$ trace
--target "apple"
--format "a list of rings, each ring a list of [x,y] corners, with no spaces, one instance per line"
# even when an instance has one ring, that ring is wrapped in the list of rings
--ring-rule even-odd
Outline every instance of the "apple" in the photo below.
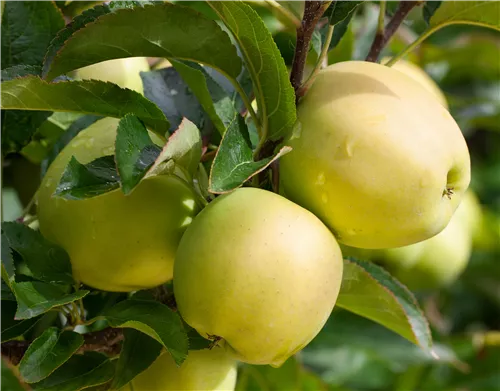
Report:
[[[360,61],[349,61],[334,64],[319,72],[313,84],[298,106],[298,122],[284,142],[294,149],[280,159],[280,174],[282,191],[289,199],[314,213],[331,229],[338,241],[349,246],[372,249],[406,246],[429,238],[443,230],[451,218],[470,182],[470,159],[466,143],[459,128],[447,110],[433,98],[429,92],[413,79],[394,69],[378,64]]]
[[[408,61],[400,60],[390,67],[393,69],[395,69],[403,73],[412,78],[416,81],[423,87],[427,89],[443,106],[443,107],[448,108],[448,104],[445,96],[435,81],[421,68],[417,65]],[[386,57],[381,60],[381,64],[386,64],[390,59],[390,57]]]
[[[186,390],[209,390],[232,391],[235,387],[237,375],[237,368],[236,361],[225,352],[223,348],[215,347],[210,350],[206,349],[204,350],[190,351],[187,358],[179,368],[172,358],[170,354],[166,353],[162,354],[151,366],[132,380],[132,382],[122,388],[121,391],[164,391],[173,390],[177,391]]]
[[[179,246],[174,265],[174,291],[179,312],[187,323],[193,327],[203,336],[209,338],[219,337],[225,340],[225,346],[241,361],[253,364],[269,364],[276,367],[309,343],[321,329],[331,313],[338,295],[342,276],[343,265],[341,252],[334,237],[318,218],[299,206],[272,192],[254,188],[241,188],[215,199],[198,215],[186,231]]]
[[[82,200],[68,200],[53,194],[72,155],[83,165],[102,156],[113,154],[118,119],[106,118],[100,120],[81,132],[67,145],[50,166],[39,188],[37,211],[42,235],[64,248],[69,254],[75,279],[95,288],[108,291],[131,291],[154,287],[171,279],[173,275],[173,263],[178,244],[184,231],[199,210],[194,191],[177,177],[161,175],[144,179],[128,197],[119,189],[95,197]],[[151,135],[160,146],[162,141]]]
[[[412,290],[426,290],[433,289],[450,284],[458,278],[468,264],[472,248],[472,238],[470,228],[467,224],[467,204],[462,203],[446,228],[436,236],[423,242],[396,250],[400,252],[400,256],[404,259],[404,251],[408,257],[414,257],[414,262],[401,263],[394,268],[393,275]]]
[[[132,57],[128,58],[125,58],[110,60],[98,63],[79,69],[75,71],[75,79],[93,79],[111,82],[116,84],[123,88],[131,89],[143,94],[143,84],[140,76],[140,72],[146,72],[150,70],[150,68],[146,57]]]

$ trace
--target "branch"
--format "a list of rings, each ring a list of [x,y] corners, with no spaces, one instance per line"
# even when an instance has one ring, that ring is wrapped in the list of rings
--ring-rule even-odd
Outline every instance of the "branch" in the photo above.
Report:
[[[120,352],[121,346],[120,342],[123,340],[123,333],[122,329],[108,328],[102,330],[82,335],[84,338],[84,343],[76,353],[82,353],[88,351],[95,351],[104,353],[110,356],[115,356]],[[31,343],[31,341],[21,341],[13,340],[1,343],[1,353],[3,357],[10,361],[13,365],[18,365]]]
[[[326,9],[331,2],[313,1],[305,1],[304,12],[300,27],[297,28],[297,36],[295,52],[292,67],[290,78],[290,81],[295,91],[296,97],[296,102],[301,97],[297,94],[302,83],[303,74],[312,36],[316,25]]]
[[[399,27],[408,14],[420,1],[400,1],[398,8],[393,16],[383,31],[377,31],[373,42],[368,55],[367,54],[366,61],[377,62],[379,55],[382,50]]]

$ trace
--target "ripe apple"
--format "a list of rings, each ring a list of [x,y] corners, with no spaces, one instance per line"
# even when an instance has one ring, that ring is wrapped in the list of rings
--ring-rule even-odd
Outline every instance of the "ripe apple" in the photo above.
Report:
[[[150,70],[148,62],[145,57],[132,57],[128,58],[125,58],[110,60],[98,63],[79,69],[75,72],[75,79],[93,79],[111,82],[116,84],[123,88],[129,88],[143,94],[143,84],[139,73],[142,71],[146,72]]]
[[[172,278],[174,256],[182,234],[198,210],[195,194],[184,182],[173,176],[157,176],[146,179],[127,197],[118,189],[86,200],[69,200],[52,196],[72,155],[84,165],[97,158],[114,153],[114,145],[118,120],[105,117],[81,132],[67,145],[50,166],[39,189],[37,211],[42,235],[64,248],[70,255],[74,275],[77,280],[95,288],[110,291],[130,291],[154,287]],[[159,145],[160,140],[151,135]]]
[[[390,67],[393,69],[395,69],[403,73],[412,78],[416,81],[423,87],[427,89],[445,108],[448,108],[448,104],[445,96],[435,81],[421,68],[417,65],[408,61],[400,60]],[[386,63],[390,60],[390,57],[386,57],[381,60],[382,65]]]
[[[209,390],[232,391],[235,387],[237,375],[236,361],[226,353],[224,349],[219,347],[214,347],[213,349],[190,351],[187,358],[183,364],[178,368],[170,354],[166,353],[162,354],[149,368],[140,374],[128,385],[122,388],[121,391],[164,391],[173,390],[177,391],[186,390]]]
[[[233,352],[239,360],[253,364],[268,364],[278,367],[289,357],[307,345],[320,330],[330,315],[337,298],[341,282],[343,265],[341,252],[335,239],[328,229],[310,212],[276,194],[256,188],[241,188],[227,195],[219,197],[205,208],[188,228],[180,243],[174,265],[174,291],[178,308],[185,321],[205,337],[216,336],[223,338],[228,350]]]
[[[285,142],[294,149],[280,159],[280,168],[283,193],[291,200],[311,211],[327,225],[342,244],[362,248],[386,248],[404,246],[430,238],[440,232],[448,223],[469,184],[470,178],[470,159],[466,143],[457,125],[447,110],[432,97],[428,91],[411,78],[396,70],[379,64],[360,61],[349,61],[332,65],[321,71],[298,107],[298,122]]]

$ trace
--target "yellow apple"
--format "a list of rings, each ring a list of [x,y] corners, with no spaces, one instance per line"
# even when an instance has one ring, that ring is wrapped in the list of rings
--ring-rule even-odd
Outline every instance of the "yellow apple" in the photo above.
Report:
[[[188,228],[180,243],[174,265],[174,291],[178,308],[185,321],[205,337],[216,336],[223,338],[227,347],[239,360],[253,364],[269,364],[278,367],[288,358],[309,343],[320,330],[328,318],[337,299],[342,276],[342,256],[335,238],[323,224],[310,212],[276,194],[256,188],[241,188],[227,195],[219,197],[205,208]]]
[[[447,101],[445,96],[435,81],[421,68],[417,65],[408,61],[400,60],[390,67],[393,69],[395,69],[403,73],[412,78],[416,81],[423,87],[427,89],[445,108],[449,108],[448,107]],[[390,57],[386,57],[381,60],[381,64],[386,64],[390,59]]]
[[[428,91],[411,78],[396,70],[379,64],[359,61],[349,61],[332,65],[321,71],[298,107],[298,122],[285,142],[294,149],[280,159],[281,185],[285,195],[291,200],[311,211],[327,225],[341,243],[354,247],[369,248],[387,248],[408,245],[430,238],[440,232],[448,223],[469,184],[470,178],[470,159],[466,143],[456,123],[446,109],[433,98]]]
[[[195,391],[207,390],[230,391],[234,390],[237,376],[237,368],[236,361],[225,352],[223,348],[215,347],[210,350],[190,351],[187,358],[179,368],[172,358],[170,354],[166,353],[162,354],[149,368],[140,374],[128,385],[122,388],[121,391],[179,391],[184,390]]]
[[[126,58],[110,60],[98,63],[79,69],[75,73],[75,79],[93,79],[111,82],[116,84],[123,88],[128,88],[143,94],[143,87],[142,80],[140,76],[140,72],[146,72],[150,70],[148,62],[145,57],[129,57],[131,58]]]
[[[182,234],[198,210],[194,191],[179,179],[173,176],[155,176],[145,180],[127,197],[118,189],[99,196],[83,200],[69,200],[52,196],[72,155],[84,165],[97,158],[114,153],[114,145],[118,120],[113,118],[104,118],[81,132],[67,145],[50,166],[39,189],[37,213],[42,234],[48,239],[61,246],[69,253],[75,279],[93,287],[109,291],[130,291],[154,287],[172,278],[174,256]],[[160,140],[151,136],[160,144]]]

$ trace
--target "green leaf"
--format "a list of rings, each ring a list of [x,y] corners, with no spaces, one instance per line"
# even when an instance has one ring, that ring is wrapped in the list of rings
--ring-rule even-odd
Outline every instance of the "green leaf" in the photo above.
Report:
[[[2,362],[1,369],[1,382],[3,391],[26,391],[15,374],[12,364],[7,364],[7,362]]]
[[[171,67],[148,72],[141,72],[144,90],[144,95],[158,106],[170,121],[170,132],[174,132],[179,126],[183,118],[187,118],[195,124],[203,133],[208,134],[212,131],[213,125],[197,99],[189,87],[180,76],[176,69]]]
[[[434,0],[430,1],[425,1],[423,8],[423,17],[426,23],[430,25],[430,20],[433,15],[436,11],[441,5],[442,1],[437,1]]]
[[[327,10],[324,15],[328,17],[330,25],[335,25],[344,20],[351,17],[354,11],[363,1],[337,1],[332,2],[332,3]]]
[[[431,18],[429,24],[431,28],[442,27],[453,24],[472,24],[490,28],[500,30],[500,2],[487,0],[485,1],[444,1],[439,8],[437,8]]]
[[[163,0],[112,0],[109,4],[109,8],[110,8],[114,11],[121,8],[131,8],[144,6],[146,5],[163,4]]]
[[[2,230],[1,237],[1,260],[3,267],[4,267],[8,277],[9,278],[13,277],[15,273],[15,269],[14,262],[8,240],[6,235]],[[5,223],[2,223],[2,227]]]
[[[47,329],[36,339],[31,344],[28,348],[21,361],[19,369],[24,381],[28,383],[35,383],[44,379],[62,365],[82,346],[84,341],[83,336],[72,331],[67,331],[61,332],[55,326]]]
[[[17,65],[1,70],[1,81],[6,81],[14,79],[20,77],[31,76],[29,75],[40,76],[41,74],[41,67],[36,65]]]
[[[20,223],[8,222],[2,224],[2,235],[6,238],[10,248],[18,253],[26,263],[35,278],[47,282],[63,283],[70,284],[74,283],[69,255],[61,248],[48,241],[38,232]]]
[[[349,28],[351,20],[355,13],[356,12],[352,12],[342,21],[335,25],[334,31],[330,43],[329,48],[329,52],[341,45],[340,44],[343,37],[349,32]],[[349,49],[348,56],[343,60],[350,60],[352,54],[354,43],[354,37],[352,31],[352,29],[346,38],[351,40],[349,45]],[[327,29],[329,28],[325,26],[322,30],[322,34],[326,35]],[[329,59],[331,54],[329,53]],[[341,42],[344,43],[345,40]]]
[[[281,367],[276,368],[266,365],[254,365],[244,364],[242,367],[239,381],[236,390],[247,391],[259,391],[263,390],[270,391],[282,391],[287,390],[302,391],[300,386],[301,368],[299,363],[293,355]]]
[[[37,383],[32,385],[33,389],[37,391],[78,391],[104,384],[110,381],[114,374],[114,364],[105,356],[96,352],[87,352],[82,355],[74,355],[64,364],[60,367],[47,378]]]
[[[155,301],[145,300],[130,299],[121,302],[109,309],[103,312],[102,316],[104,316],[112,327],[133,328],[146,334],[162,344],[172,356],[176,363],[179,365],[185,360],[188,350],[188,340],[180,316],[165,305]]]
[[[284,61],[270,33],[257,13],[247,4],[235,1],[225,2],[210,2],[209,4],[217,13],[221,19],[231,31],[239,45],[254,85],[255,93],[259,109],[259,114],[263,129],[263,133],[273,140],[279,139],[296,121],[295,95],[290,82]]]
[[[190,176],[194,176],[201,158],[202,152],[202,142],[199,129],[191,122],[187,119],[184,119],[176,132],[172,134],[158,156],[146,175],[147,177],[162,173],[164,169],[173,163],[178,166],[182,167]]]
[[[232,77],[237,77],[241,69],[241,62],[226,33],[213,21],[186,7],[164,3],[133,9],[121,9],[101,17],[74,33],[57,54],[44,77],[50,79],[62,74],[95,63],[117,58],[142,56],[176,58],[203,63],[218,69]],[[196,26],[196,28],[186,28],[186,26]]]
[[[45,55],[43,67],[43,74],[46,74],[53,60],[59,51],[63,46],[65,41],[70,38],[72,34],[84,27],[86,24],[94,22],[98,18],[103,15],[110,13],[111,11],[108,5],[99,5],[91,9],[86,10],[74,18],[71,23],[67,25],[57,33],[57,35],[50,44]]]
[[[31,76],[2,82],[1,99],[2,109],[56,111],[67,111],[120,118],[129,113],[135,114],[152,130],[162,136],[169,130],[169,124],[161,110],[154,104],[135,91],[121,88],[111,83],[94,80],[70,81],[63,81],[55,83],[49,83],[37,77]]]
[[[227,127],[234,117],[236,113],[233,101],[220,85],[216,83],[208,73],[198,64],[178,61],[172,61],[172,64],[176,69],[184,80],[189,86],[198,99],[201,105],[221,135],[225,133]]]
[[[65,287],[36,281],[30,282],[17,282],[11,283],[17,300],[18,306],[15,319],[27,319],[32,318],[48,311],[55,307],[70,303],[86,296],[90,292],[86,290],[82,290],[72,293],[67,293]]]
[[[120,120],[117,131],[116,144],[116,165],[120,177],[122,190],[125,195],[129,194],[142,179],[145,175],[147,171],[153,164],[160,153],[161,148],[154,144],[145,126],[137,117],[132,114],[128,114]]]
[[[197,350],[210,349],[212,344],[212,343],[213,342],[208,339],[203,337],[193,328],[186,323],[184,323],[184,326],[187,331],[187,334],[189,342],[189,350]]]
[[[4,69],[16,65],[41,65],[46,51],[50,42],[57,32],[64,27],[64,20],[61,13],[53,2],[33,1],[21,1],[17,2],[6,2],[2,13],[1,34],[1,68]]]
[[[66,167],[53,196],[58,196],[72,200],[77,200],[94,197],[119,188],[120,184],[120,180],[115,163],[114,156],[110,155],[99,158],[85,165],[78,162],[76,158],[72,156],[70,161]]]
[[[49,111],[27,111],[23,110],[15,111],[10,111],[2,110],[1,115],[2,153],[4,155],[11,152],[18,152],[31,141],[32,137],[36,131],[42,124],[52,113]]]
[[[14,301],[5,300],[3,296],[2,298],[1,311],[2,320],[1,325],[1,342],[5,342],[21,336],[30,330],[41,318],[34,318],[18,321],[14,319],[17,308],[17,303]],[[4,295],[2,291],[2,295]]]
[[[412,293],[382,268],[370,262],[354,260],[344,260],[343,280],[336,306],[350,311],[379,323],[402,336],[425,350],[430,350],[432,346],[432,338],[427,321]]]
[[[154,339],[143,333],[134,329],[124,329],[124,336],[125,338],[122,347],[119,358],[116,365],[116,372],[110,389],[119,389],[125,385],[151,365],[161,353],[162,345]]]
[[[213,193],[227,193],[234,189],[243,185],[248,179],[262,171],[274,161],[284,154],[290,152],[291,148],[287,146],[282,147],[278,153],[271,157],[254,162],[251,143],[249,138],[247,126],[241,116],[236,115],[225,134],[222,140],[212,165],[209,180],[209,191]]]

